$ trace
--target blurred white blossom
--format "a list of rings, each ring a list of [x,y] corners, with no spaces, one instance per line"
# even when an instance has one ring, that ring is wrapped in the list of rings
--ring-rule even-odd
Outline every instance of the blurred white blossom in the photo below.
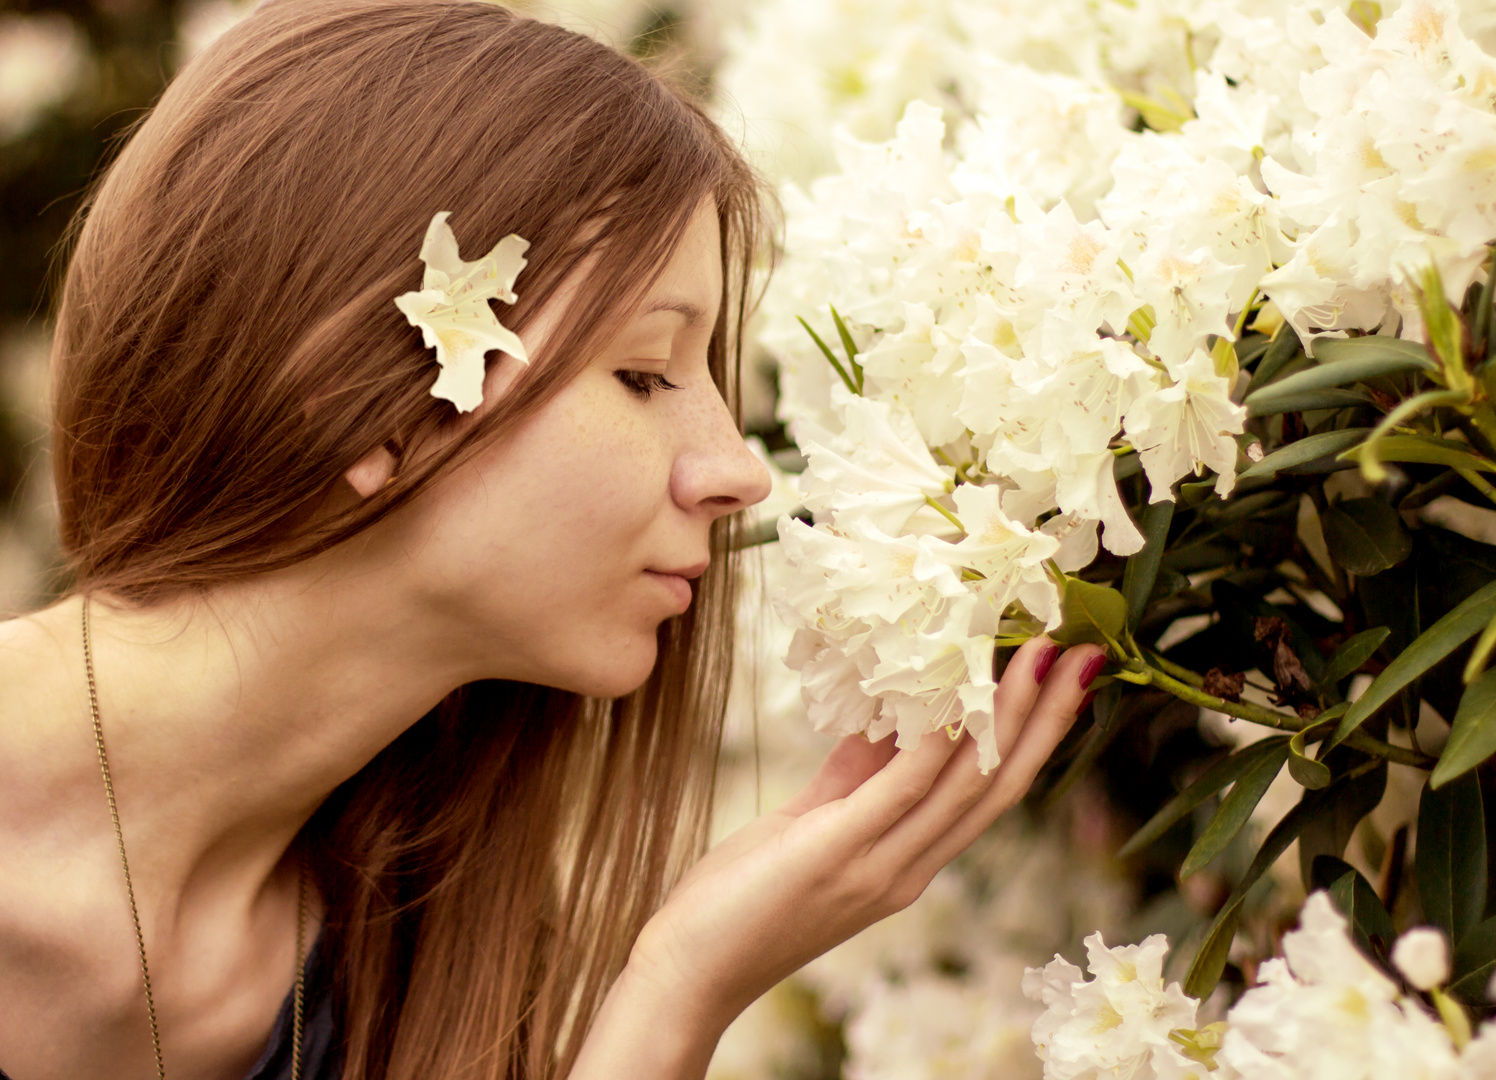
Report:
[[[1258,971],[1259,982],[1231,1008],[1224,1023],[1203,1031],[1195,1030],[1198,1003],[1173,983],[1166,988],[1159,972],[1168,943],[1157,934],[1137,946],[1106,947],[1098,933],[1086,939],[1091,978],[1059,955],[1044,968],[1026,971],[1024,992],[1046,1006],[1033,1028],[1034,1044],[1045,1065],[1044,1080],[1089,1080],[1124,1076],[1139,1080],[1375,1080],[1488,1080],[1496,1063],[1496,1024],[1486,1024],[1462,1050],[1452,1035],[1422,1002],[1403,996],[1394,982],[1356,949],[1345,920],[1322,891],[1308,897],[1297,928],[1283,937],[1284,958],[1267,960]],[[1402,936],[1393,951],[1432,976],[1436,965],[1448,969],[1441,936],[1420,927]]]
[[[1391,958],[1398,971],[1418,990],[1427,991],[1444,984],[1450,977],[1448,944],[1441,932],[1431,927],[1419,927],[1408,931],[1399,938],[1393,949]]]
[[[1448,1031],[1418,1002],[1402,997],[1393,981],[1359,953],[1348,935],[1346,922],[1323,892],[1311,894],[1301,914],[1300,927],[1283,938],[1284,958],[1268,960],[1259,970],[1260,985],[1250,989],[1230,1011],[1221,1059],[1248,1080],[1316,1080],[1323,1077],[1360,1077],[1369,1080],[1446,1080],[1471,1080],[1492,1075],[1477,1066],[1482,1056],[1489,1054],[1489,1030],[1462,1055],[1456,1050]]]
[[[1162,935],[1152,935],[1140,944],[1108,948],[1098,932],[1085,939],[1091,979],[1087,980],[1079,968],[1058,956],[1042,969],[1030,968],[1023,977],[1023,993],[1046,1007],[1034,1024],[1031,1034],[1047,1080],[1081,1080],[1096,1077],[1183,1077],[1201,1071],[1170,1036],[1173,1031],[1194,1029],[1198,1002],[1184,994],[1178,983],[1164,984],[1161,967],[1169,946]]]
[[[59,13],[49,12],[35,15],[0,13],[0,143],[16,138],[31,130],[45,111],[59,105],[71,95],[90,68],[87,40],[73,20]]]

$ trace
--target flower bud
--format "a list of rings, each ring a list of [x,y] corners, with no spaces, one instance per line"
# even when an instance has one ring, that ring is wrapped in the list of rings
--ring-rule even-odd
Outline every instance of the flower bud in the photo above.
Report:
[[[1449,959],[1447,943],[1441,931],[1428,927],[1419,927],[1411,930],[1401,936],[1394,945],[1392,952],[1392,962],[1415,988],[1421,991],[1427,991],[1443,984],[1449,977]]]

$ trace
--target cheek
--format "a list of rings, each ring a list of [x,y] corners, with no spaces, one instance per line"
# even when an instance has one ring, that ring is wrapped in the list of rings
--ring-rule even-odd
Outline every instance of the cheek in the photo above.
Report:
[[[470,572],[499,565],[524,575],[556,597],[556,590],[595,588],[612,573],[649,559],[647,534],[669,499],[670,457],[648,416],[584,375],[518,431],[475,461],[469,481],[453,500],[453,516],[461,520],[458,557]]]

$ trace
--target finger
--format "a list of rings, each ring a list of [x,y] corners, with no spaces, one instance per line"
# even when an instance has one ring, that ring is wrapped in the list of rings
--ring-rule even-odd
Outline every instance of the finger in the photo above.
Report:
[[[877,856],[898,867],[908,867],[982,801],[996,778],[995,770],[984,775],[978,767],[978,748],[974,738],[964,734],[960,743],[922,799],[884,833],[873,846]]]
[[[845,805],[860,841],[868,846],[876,841],[926,795],[948,761],[961,745],[970,740],[952,740],[943,729],[922,736],[916,748],[898,751],[886,765],[847,796]]]
[[[911,811],[879,841],[891,859],[909,861],[923,853],[979,802],[995,781],[995,770],[984,777],[976,768],[977,746],[972,738],[951,759],[920,804]],[[1012,655],[994,694],[994,734],[1000,759],[1008,754],[1039,696],[1043,682],[1061,654],[1060,647],[1042,634],[1026,642]]]
[[[1011,751],[995,771],[992,784],[964,816],[930,844],[927,851],[916,860],[932,875],[964,850],[1004,812],[1016,804],[1028,790],[1038,772],[1075,721],[1083,698],[1105,659],[1102,649],[1092,646],[1080,646],[1067,651],[1055,663]]]
[[[974,739],[962,739],[963,745],[953,754],[924,798],[878,841],[878,845],[896,865],[907,865],[926,851],[980,801],[995,781],[995,770],[984,775],[977,768],[977,744]],[[1037,700],[1045,677],[1061,654],[1060,647],[1042,635],[1020,645],[1009,661],[993,696],[993,726],[999,758],[1007,754]]]
[[[797,815],[815,807],[847,796],[889,762],[896,752],[895,741],[889,737],[873,743],[862,733],[842,737],[832,748],[812,779],[780,809],[784,812]]]
[[[1041,685],[1061,654],[1060,647],[1043,635],[1031,639],[1018,648],[1010,659],[994,694],[994,736],[999,757],[1005,757],[1011,749],[1039,694]]]

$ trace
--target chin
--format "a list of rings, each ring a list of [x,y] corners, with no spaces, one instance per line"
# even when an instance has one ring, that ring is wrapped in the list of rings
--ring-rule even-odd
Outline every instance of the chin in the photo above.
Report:
[[[575,668],[554,685],[587,696],[601,698],[616,698],[625,696],[643,686],[653,671],[657,658],[658,646],[651,636],[645,646],[621,649],[611,654],[595,656],[596,664]]]

